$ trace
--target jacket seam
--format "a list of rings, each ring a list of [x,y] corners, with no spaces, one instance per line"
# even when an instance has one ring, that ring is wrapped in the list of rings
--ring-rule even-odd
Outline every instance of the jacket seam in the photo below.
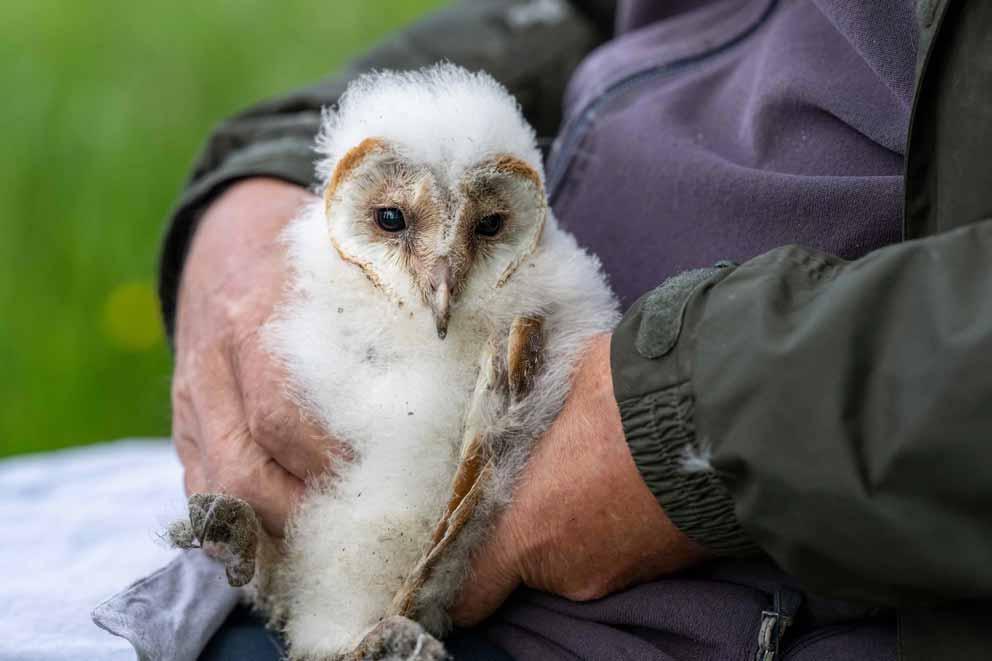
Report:
[[[553,204],[561,190],[561,185],[571,167],[574,154],[588,135],[589,130],[600,111],[615,99],[636,88],[639,84],[667,76],[699,65],[734,48],[745,41],[765,25],[779,4],[779,0],[769,0],[764,12],[753,22],[727,40],[696,53],[660,63],[632,73],[612,83],[578,112],[561,133],[560,148],[553,150],[548,175],[548,200]]]

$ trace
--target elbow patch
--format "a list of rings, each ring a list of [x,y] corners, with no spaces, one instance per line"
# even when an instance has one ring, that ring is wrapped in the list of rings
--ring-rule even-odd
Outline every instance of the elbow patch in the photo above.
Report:
[[[671,352],[677,342],[680,335],[686,305],[694,289],[717,272],[717,268],[705,268],[688,271],[670,278],[651,292],[644,300],[641,310],[642,317],[636,335],[634,345],[638,353],[644,358],[655,359],[662,357]]]

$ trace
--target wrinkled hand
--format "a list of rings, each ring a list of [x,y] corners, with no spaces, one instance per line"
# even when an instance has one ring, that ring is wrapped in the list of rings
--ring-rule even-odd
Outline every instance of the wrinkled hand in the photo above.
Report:
[[[609,336],[600,336],[591,343],[579,365],[572,390],[563,411],[536,448],[520,481],[512,505],[498,518],[493,533],[473,557],[473,571],[451,613],[457,625],[470,626],[490,615],[520,583],[577,601],[593,600],[628,586],[691,566],[704,558],[706,552],[673,525],[643,481],[628,450],[613,392],[610,368]]]
[[[181,279],[176,322],[176,353],[172,389],[173,439],[185,472],[186,493],[224,493],[240,497],[252,505],[268,532],[281,537],[289,510],[301,494],[307,477],[327,469],[334,454],[342,455],[341,447],[330,439],[286,396],[284,370],[265,352],[260,332],[284,293],[288,274],[285,252],[279,233],[311,194],[298,187],[277,180],[257,178],[234,184],[206,210],[191,246]]]

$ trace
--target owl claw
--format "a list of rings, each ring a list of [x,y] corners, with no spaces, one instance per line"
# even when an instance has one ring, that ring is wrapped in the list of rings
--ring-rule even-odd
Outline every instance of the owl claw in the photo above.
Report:
[[[193,494],[188,500],[189,520],[177,522],[170,526],[167,535],[172,544],[178,548],[202,548],[207,555],[223,562],[229,584],[234,587],[240,587],[250,582],[255,575],[255,560],[259,537],[259,526],[257,518],[251,506],[239,498],[223,494]]]
[[[339,661],[447,661],[451,658],[446,651],[443,644],[429,633],[417,622],[401,616],[392,616],[382,620],[368,633],[354,650],[342,657]]]

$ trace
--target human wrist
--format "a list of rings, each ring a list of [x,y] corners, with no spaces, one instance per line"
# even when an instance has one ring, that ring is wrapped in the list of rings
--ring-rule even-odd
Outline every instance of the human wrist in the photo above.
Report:
[[[691,565],[706,555],[703,549],[673,524],[640,475],[623,434],[620,412],[614,398],[610,366],[610,336],[605,335],[592,339],[574,376],[573,391],[560,417],[531,460],[543,468],[538,481],[524,486],[521,494],[531,511],[518,518],[517,543],[510,545],[523,568],[524,583],[580,601],[603,596],[631,584],[651,579]],[[610,540],[601,545],[588,543],[592,540]]]
[[[634,400],[627,400],[620,408],[627,445],[640,475],[674,526],[712,554],[720,556],[746,556],[755,554],[757,548],[738,522],[732,497],[711,465],[708,448],[697,439],[693,419],[693,399],[687,385],[683,384]]]
[[[695,400],[691,370],[696,326],[703,310],[707,292],[731,271],[726,268],[712,268],[688,272],[671,279],[636,302],[627,313],[611,339],[610,357],[614,386],[625,438],[638,472],[672,523],[681,531],[714,555],[750,556],[758,550],[737,521],[733,499],[721,478],[710,464],[709,447],[695,432]]]

